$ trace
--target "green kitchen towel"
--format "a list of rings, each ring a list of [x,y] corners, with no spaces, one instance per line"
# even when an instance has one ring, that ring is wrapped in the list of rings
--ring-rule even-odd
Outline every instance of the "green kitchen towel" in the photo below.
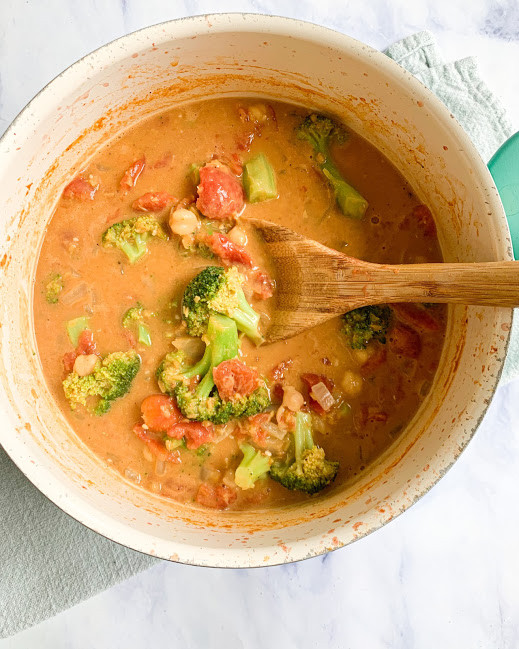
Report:
[[[0,637],[5,637],[37,623],[148,567],[156,560],[118,545],[87,529],[66,515],[37,491],[0,448]],[[448,64],[443,63],[432,36],[426,31],[395,43],[385,53],[406,68],[442,99],[470,135],[486,162],[511,132],[504,111],[479,77],[474,60],[468,59]],[[519,346],[514,343],[507,366],[508,377],[514,368],[519,370]]]
[[[389,47],[384,53],[407,69],[442,100],[468,134],[485,162],[489,161],[492,156],[497,150],[514,132],[508,120],[504,109],[479,76],[475,59],[471,57],[450,63],[444,63],[432,34],[424,31],[406,38]],[[505,383],[519,376],[519,309],[515,309],[509,347],[500,383]]]

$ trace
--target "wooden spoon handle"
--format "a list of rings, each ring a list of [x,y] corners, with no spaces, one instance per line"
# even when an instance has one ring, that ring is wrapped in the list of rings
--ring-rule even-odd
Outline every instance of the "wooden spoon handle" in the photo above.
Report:
[[[372,304],[398,302],[444,302],[477,305],[510,307],[519,306],[519,262],[462,263],[451,264],[447,263],[403,265],[383,265],[360,263],[354,272],[355,284],[360,281],[362,285],[361,293],[357,298],[364,304]],[[352,298],[352,273],[351,260],[345,261],[344,272],[344,298],[350,305]]]

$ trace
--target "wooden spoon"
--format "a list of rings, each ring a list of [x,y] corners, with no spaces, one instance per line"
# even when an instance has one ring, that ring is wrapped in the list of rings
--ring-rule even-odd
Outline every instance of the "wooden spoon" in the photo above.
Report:
[[[262,239],[276,270],[276,308],[265,337],[267,343],[288,338],[338,315],[365,305],[402,302],[455,303],[489,306],[514,307],[519,305],[519,261],[475,263],[437,263],[398,265],[375,264],[344,255],[285,227],[259,219],[246,219]]]

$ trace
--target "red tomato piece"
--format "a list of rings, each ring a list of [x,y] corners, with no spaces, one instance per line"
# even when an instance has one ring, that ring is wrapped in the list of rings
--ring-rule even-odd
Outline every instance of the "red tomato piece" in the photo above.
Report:
[[[158,212],[162,210],[177,199],[167,192],[148,192],[137,199],[133,202],[132,207],[134,210],[144,212]]]
[[[280,383],[275,383],[272,389],[271,394],[273,401],[281,403],[283,401],[284,391],[283,385]]]
[[[147,397],[141,402],[141,410],[143,421],[150,430],[157,432],[167,432],[177,424],[182,418],[181,414],[174,400],[169,396],[162,394],[155,394]]]
[[[375,371],[385,363],[387,359],[387,352],[386,348],[381,345],[377,345],[375,349],[371,355],[366,362],[362,365],[360,369],[362,375],[367,376],[373,375]]]
[[[360,420],[361,426],[365,426],[368,423],[386,423],[388,416],[386,412],[380,410],[375,406],[370,406],[364,403],[361,406]]]
[[[78,338],[78,345],[76,349],[78,355],[83,354],[89,355],[97,352],[96,343],[94,342],[93,333],[90,329],[84,329],[80,334]]]
[[[175,439],[185,438],[187,448],[191,450],[199,448],[202,445],[211,442],[215,436],[212,427],[205,426],[199,422],[191,421],[184,421],[176,424],[165,432],[170,436]]]
[[[234,243],[225,235],[221,233],[214,233],[203,240],[216,256],[218,256],[225,265],[231,265],[234,263],[239,263],[249,267],[253,265],[252,259],[244,247]]]
[[[281,381],[285,378],[285,374],[293,363],[293,359],[289,358],[281,362],[270,370],[270,377],[275,381]]]
[[[425,307],[410,303],[397,303],[391,305],[392,308],[396,316],[405,323],[422,331],[438,331],[440,327],[439,322],[433,317]]]
[[[62,360],[65,372],[68,373],[72,372],[77,355],[76,351],[73,351],[65,353]]]
[[[321,405],[312,397],[310,393],[313,386],[321,382],[324,383],[328,390],[331,392],[334,387],[334,382],[326,376],[310,373],[301,374],[301,379],[308,393],[307,401],[310,408],[320,415],[324,414],[325,412]]]
[[[177,463],[181,463],[180,453],[178,450],[172,451],[168,451],[163,443],[157,439],[139,424],[137,424],[132,431],[147,445],[151,453],[158,459],[165,462]]]
[[[94,186],[81,175],[79,175],[66,186],[63,192],[63,198],[75,198],[81,200],[93,200],[96,192],[99,186],[97,185]]]
[[[423,204],[413,207],[412,214],[412,219],[419,227],[423,232],[426,237],[434,237],[436,234],[436,226],[431,212],[427,206]]]
[[[202,483],[199,488],[196,497],[196,502],[206,507],[214,509],[225,509],[230,505],[235,502],[237,498],[237,494],[236,490],[224,484],[213,486],[207,483]]]
[[[143,171],[146,164],[145,157],[142,158],[133,162],[131,166],[127,169],[122,178],[120,182],[120,189],[125,193],[131,189],[135,186],[139,177]]]
[[[388,344],[392,352],[407,358],[416,359],[420,355],[421,349],[421,341],[420,336],[416,330],[402,323],[398,323],[390,330],[388,337]]]
[[[257,270],[250,274],[252,275],[249,278],[250,283],[255,297],[262,300],[270,298],[274,294],[275,283],[265,271]]]
[[[230,218],[241,212],[244,206],[244,192],[241,184],[237,178],[223,168],[209,164],[200,169],[200,182],[197,188],[198,194],[196,205],[202,214],[209,218],[221,220]]]
[[[259,381],[259,374],[257,370],[247,366],[244,362],[233,359],[221,362],[213,371],[213,378],[219,394],[222,399],[226,400],[230,400],[236,397],[250,395],[258,387]]]

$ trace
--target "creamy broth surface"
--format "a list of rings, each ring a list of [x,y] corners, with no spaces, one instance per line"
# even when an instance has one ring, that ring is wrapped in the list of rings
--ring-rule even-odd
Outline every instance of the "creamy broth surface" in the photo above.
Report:
[[[291,105],[243,97],[205,101],[179,107],[135,126],[99,150],[81,174],[96,191],[92,199],[64,195],[47,228],[39,259],[34,292],[34,315],[39,354],[49,388],[77,435],[104,461],[128,479],[162,496],[197,506],[208,504],[196,498],[201,485],[227,484],[237,497],[228,505],[232,509],[268,508],[316,497],[289,490],[265,476],[250,490],[233,487],[233,474],[242,457],[239,445],[248,439],[246,428],[227,424],[231,432],[220,430],[219,441],[194,450],[180,448],[180,463],[162,462],[133,430],[140,419],[140,404],[148,395],[161,393],[154,374],[164,355],[173,350],[173,342],[186,335],[182,328],[181,299],[186,284],[206,265],[220,265],[219,260],[189,252],[168,228],[169,211],[181,200],[186,205],[196,198],[196,186],[188,173],[190,165],[220,159],[239,175],[240,164],[263,152],[276,174],[278,199],[246,204],[242,215],[274,221],[351,256],[380,263],[437,262],[443,258],[431,223],[421,217],[424,208],[405,179],[380,152],[351,130],[345,142],[332,148],[333,157],[342,174],[370,203],[363,220],[348,219],[339,210],[329,185],[317,169],[310,145],[295,138],[295,128],[310,111]],[[334,407],[322,417],[313,412],[314,440],[340,467],[336,480],[328,489],[337,489],[360,473],[394,441],[416,412],[431,386],[443,346],[446,312],[442,306],[428,305],[409,312],[397,308],[393,313],[393,328],[413,331],[421,349],[408,351],[398,335],[389,333],[386,345],[371,341],[365,349],[352,349],[342,331],[340,317],[285,342],[256,347],[243,336],[241,359],[267,379],[274,405],[279,406],[279,384],[296,388],[310,402],[300,375],[307,373],[323,375],[333,383]],[[128,394],[114,401],[109,413],[99,416],[80,406],[72,411],[63,393],[63,356],[74,349],[67,334],[66,322],[86,315],[100,355],[136,348],[142,364]],[[102,247],[101,236],[110,224],[137,216],[131,204],[147,192],[168,192],[172,202],[153,215],[163,224],[169,240],[151,240],[145,256],[132,266],[119,250]],[[138,302],[156,314],[148,320],[152,346],[141,345],[121,323],[123,313]],[[120,190],[121,178],[134,161],[144,159],[146,163],[133,188],[126,192]],[[63,288],[56,304],[47,303],[44,287],[54,273],[62,274]],[[259,245],[250,236],[246,248],[260,268],[273,273]],[[265,327],[275,298],[250,302],[261,315]],[[248,118],[250,106],[268,106],[267,119],[259,124]],[[423,313],[426,325],[419,321]]]

